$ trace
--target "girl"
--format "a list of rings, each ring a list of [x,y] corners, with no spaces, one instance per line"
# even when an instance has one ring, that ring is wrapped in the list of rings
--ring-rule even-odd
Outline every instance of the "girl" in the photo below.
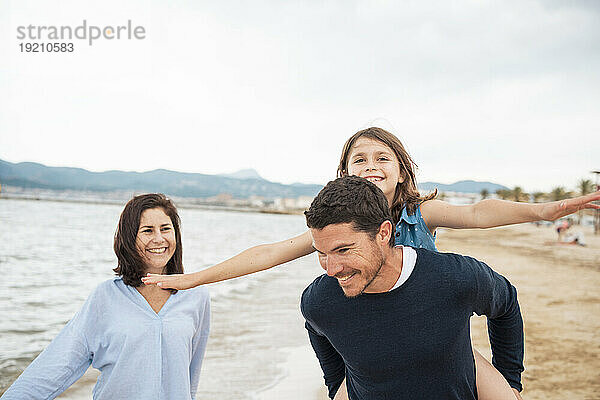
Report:
[[[206,289],[180,292],[142,285],[140,278],[147,273],[183,273],[181,236],[177,211],[171,201],[161,194],[147,194],[135,197],[127,203],[121,215],[114,241],[114,250],[118,259],[118,265],[114,270],[118,276],[99,285],[92,293],[82,307],[44,351],[38,356],[3,395],[2,400],[43,399],[54,399],[81,377],[90,365],[99,370],[101,374],[93,390],[93,399],[194,399],[209,331],[209,297]]]
[[[455,206],[435,199],[436,192],[422,197],[417,190],[415,175],[415,164],[397,137],[381,128],[373,127],[358,132],[348,139],[343,149],[337,172],[338,176],[355,175],[368,179],[380,188],[388,200],[396,226],[396,244],[427,248],[435,251],[435,232],[438,227],[459,228],[485,228],[541,220],[553,220],[585,208],[600,208],[589,203],[600,198],[600,192],[564,201],[539,204],[516,203],[492,199],[484,200],[473,205]],[[142,279],[146,285],[156,284],[164,288],[186,289],[200,285],[229,279],[264,270],[314,252],[309,231],[299,236],[276,243],[255,246],[223,262],[205,270],[190,274],[165,276],[151,275]],[[478,352],[474,351],[477,369],[477,386],[480,399],[514,399],[514,395],[501,375]]]

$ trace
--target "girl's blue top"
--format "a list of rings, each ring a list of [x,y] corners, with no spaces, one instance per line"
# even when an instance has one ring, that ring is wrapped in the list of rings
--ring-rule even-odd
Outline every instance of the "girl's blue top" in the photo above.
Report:
[[[171,295],[158,313],[153,310],[143,296],[133,287],[124,284],[121,278],[117,277],[99,285],[89,297],[83,306],[42,353],[38,356],[4,394],[1,400],[19,400],[54,399],[83,375],[90,365],[101,372],[93,391],[93,399],[150,399],[154,400],[185,399],[189,400],[195,398],[204,353],[209,332],[210,308],[208,291],[203,286]]]
[[[406,207],[402,210],[401,216],[396,226],[395,239],[395,246],[404,245],[416,248],[424,248],[433,251],[437,251],[435,244],[435,235],[432,235],[422,216],[419,205],[413,215],[408,215]]]

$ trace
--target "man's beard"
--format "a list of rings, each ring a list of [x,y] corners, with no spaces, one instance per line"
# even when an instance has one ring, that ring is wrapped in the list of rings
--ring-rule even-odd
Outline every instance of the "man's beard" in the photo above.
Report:
[[[358,296],[364,293],[367,288],[372,284],[379,274],[381,269],[385,262],[385,259],[381,250],[377,248],[379,255],[378,253],[376,257],[376,251],[373,251],[373,258],[376,258],[377,260],[374,265],[378,265],[374,271],[368,275],[365,275],[366,279],[366,282],[363,288],[357,293],[353,295],[348,295],[344,290],[344,295],[349,298],[353,298]]]

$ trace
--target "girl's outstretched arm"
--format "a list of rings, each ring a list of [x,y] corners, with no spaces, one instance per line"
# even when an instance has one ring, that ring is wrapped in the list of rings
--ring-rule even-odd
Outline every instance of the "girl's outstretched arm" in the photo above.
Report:
[[[506,225],[543,220],[551,221],[584,209],[600,209],[600,205],[590,203],[600,200],[600,191],[587,195],[564,200],[545,203],[522,203],[492,199],[487,199],[471,205],[456,206],[439,200],[430,200],[421,204],[421,213],[427,225],[433,233],[436,227],[461,228],[488,228]]]
[[[279,242],[254,246],[227,260],[201,271],[185,274],[163,275],[149,274],[141,279],[146,285],[155,284],[163,288],[170,288],[182,290],[205,284],[217,282],[234,278],[268,269],[314,252],[312,245],[312,238],[309,231],[295,237]]]

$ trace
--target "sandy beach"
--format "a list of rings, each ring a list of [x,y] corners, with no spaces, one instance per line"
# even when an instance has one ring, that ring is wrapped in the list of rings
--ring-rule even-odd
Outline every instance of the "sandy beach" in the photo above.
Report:
[[[506,277],[517,287],[525,325],[526,338],[524,384],[523,398],[531,400],[576,399],[586,400],[600,399],[600,236],[594,236],[591,228],[573,228],[585,233],[587,247],[555,244],[556,234],[553,227],[537,227],[531,223],[519,226],[481,230],[444,230],[438,233],[437,243],[440,250],[469,255],[484,261]],[[323,400],[327,398],[317,362],[309,346],[305,345],[289,352],[287,361],[280,366],[288,374],[275,386],[260,394],[257,399],[268,400],[279,398]],[[472,336],[475,347],[487,358],[491,356],[484,317],[472,317]]]
[[[581,399],[585,400],[600,399],[600,236],[594,236],[591,228],[576,227],[572,229],[585,233],[586,247],[556,244],[556,233],[552,227],[537,227],[531,224],[521,226],[483,230],[461,230],[440,232],[438,244],[441,251],[451,251],[470,255],[484,261],[497,271],[503,274],[517,287],[524,321],[526,345],[525,350],[525,371],[523,375],[524,399]],[[484,318],[473,318],[472,336],[475,347],[488,358],[490,353]]]

